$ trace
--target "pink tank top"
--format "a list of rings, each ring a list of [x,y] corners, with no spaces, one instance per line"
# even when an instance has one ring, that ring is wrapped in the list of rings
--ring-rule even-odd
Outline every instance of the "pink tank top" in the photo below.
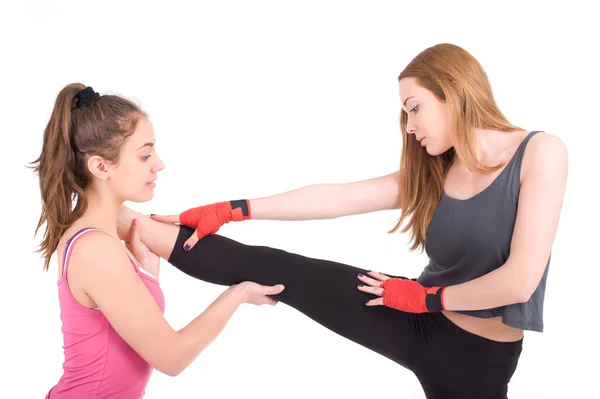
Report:
[[[64,251],[62,276],[58,281],[58,288],[64,345],[63,347],[65,358],[63,365],[63,374],[59,381],[47,394],[46,399],[67,399],[140,398],[144,396],[146,387],[152,372],[153,368],[124,341],[113,328],[100,310],[87,308],[80,304],[72,295],[66,278],[68,261],[74,245],[78,238],[89,232],[98,229],[86,228],[79,231],[67,241]],[[164,297],[157,280],[141,272],[135,259],[129,251],[125,248],[136,271],[158,304],[163,314],[165,304]]]

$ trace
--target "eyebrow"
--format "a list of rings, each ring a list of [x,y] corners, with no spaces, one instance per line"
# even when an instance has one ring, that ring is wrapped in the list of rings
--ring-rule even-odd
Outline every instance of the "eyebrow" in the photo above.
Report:
[[[137,149],[138,150],[139,150],[147,146],[152,147],[153,147],[154,143],[148,142],[146,143]]]
[[[405,100],[403,103],[403,106],[406,106],[407,101],[412,98],[414,98],[414,96],[411,96],[406,99]]]

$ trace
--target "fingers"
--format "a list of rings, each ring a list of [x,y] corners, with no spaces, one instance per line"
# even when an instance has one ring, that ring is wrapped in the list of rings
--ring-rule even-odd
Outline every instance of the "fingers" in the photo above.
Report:
[[[151,215],[150,217],[154,220],[161,222],[168,223],[180,223],[180,220],[179,215]]]
[[[370,277],[359,274],[358,277],[359,280],[367,284],[367,285],[357,287],[360,291],[378,296],[378,298],[370,299],[366,304],[366,306],[378,306],[383,305],[383,297],[380,296],[383,294],[384,289],[381,287],[382,283],[390,279],[390,277],[380,273],[372,271],[366,272]]]
[[[382,281],[360,274],[358,274],[358,279],[366,284],[367,284],[373,287],[379,287],[382,283]]]
[[[125,246],[131,253],[137,252],[137,249],[139,249],[142,243],[141,242],[139,231],[140,231],[140,227],[139,223],[137,219],[133,219],[129,230],[129,234],[128,241],[125,241]]]
[[[378,287],[364,286],[359,286],[357,287],[360,291],[376,295],[381,296],[383,292],[383,288]]]
[[[199,238],[197,230],[185,241],[184,245],[183,243],[183,248],[186,252],[193,248],[199,240]]]
[[[136,244],[139,239],[139,222],[134,218],[133,220],[130,228],[129,241],[130,244]]]
[[[367,274],[372,277],[382,282],[383,282],[391,278],[391,277],[388,276],[374,271],[369,271]]]
[[[280,284],[272,286],[264,286],[254,283],[249,282],[245,282],[241,284],[246,284],[246,289],[250,291],[247,293],[248,299],[244,302],[250,303],[256,305],[262,305],[264,304],[274,306],[279,302],[269,296],[278,294],[284,290],[284,285]]]
[[[262,291],[263,296],[258,299],[258,304],[265,304],[273,306],[279,302],[268,296],[270,295],[275,295],[281,293],[285,288],[283,284],[279,284],[274,286],[262,286],[263,290]]]
[[[382,296],[371,300],[366,303],[366,306],[379,306],[384,305]]]
[[[283,284],[277,284],[279,285],[271,286],[264,286],[263,294],[266,295],[275,295],[281,293],[284,289],[285,288]]]

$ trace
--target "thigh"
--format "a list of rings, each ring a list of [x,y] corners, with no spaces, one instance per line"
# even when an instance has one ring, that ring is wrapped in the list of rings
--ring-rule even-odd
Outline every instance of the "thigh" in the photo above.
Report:
[[[415,373],[421,384],[428,399],[478,398],[485,399],[506,399],[508,395],[508,386],[517,366],[522,347],[522,340],[515,342],[500,342],[487,339],[468,332],[455,325],[440,313],[435,315],[436,322],[438,327],[434,336],[430,337],[430,344],[420,355],[415,367]]]
[[[485,358],[464,353],[441,358],[433,364],[429,364],[426,370],[420,369],[415,373],[428,399],[464,399],[468,398],[487,399],[507,399],[509,382],[517,366],[517,358],[511,361]]]

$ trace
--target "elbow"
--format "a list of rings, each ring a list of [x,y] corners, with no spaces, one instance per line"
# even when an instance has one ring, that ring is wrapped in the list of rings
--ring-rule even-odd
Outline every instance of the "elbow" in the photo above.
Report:
[[[529,271],[521,267],[517,267],[515,263],[511,266],[512,272],[510,276],[509,290],[510,304],[515,303],[525,303],[529,301],[539,285],[540,279],[538,278]]]
[[[536,289],[536,285],[530,282],[524,281],[524,284],[519,284],[514,291],[514,295],[515,303],[525,303],[529,301],[533,295]]]
[[[157,364],[154,368],[161,373],[171,377],[175,377],[179,375],[185,368],[180,364],[176,361],[173,361],[169,362],[165,362],[161,364]]]
[[[156,353],[147,360],[147,361],[153,368],[159,372],[168,376],[173,377],[177,376],[185,369],[187,365],[182,361],[182,356],[178,356],[177,351],[175,350],[168,350],[161,353]]]
[[[191,354],[184,351],[174,350],[164,355],[162,361],[156,365],[160,367],[154,367],[158,371],[170,377],[175,377],[182,373],[202,351],[192,358]]]
[[[175,377],[179,375],[183,370],[184,369],[180,369],[175,368],[171,369],[170,369],[162,373],[170,377]]]
[[[532,294],[525,290],[521,290],[523,291],[518,292],[515,300],[514,303],[524,303],[528,302],[532,295]]]

